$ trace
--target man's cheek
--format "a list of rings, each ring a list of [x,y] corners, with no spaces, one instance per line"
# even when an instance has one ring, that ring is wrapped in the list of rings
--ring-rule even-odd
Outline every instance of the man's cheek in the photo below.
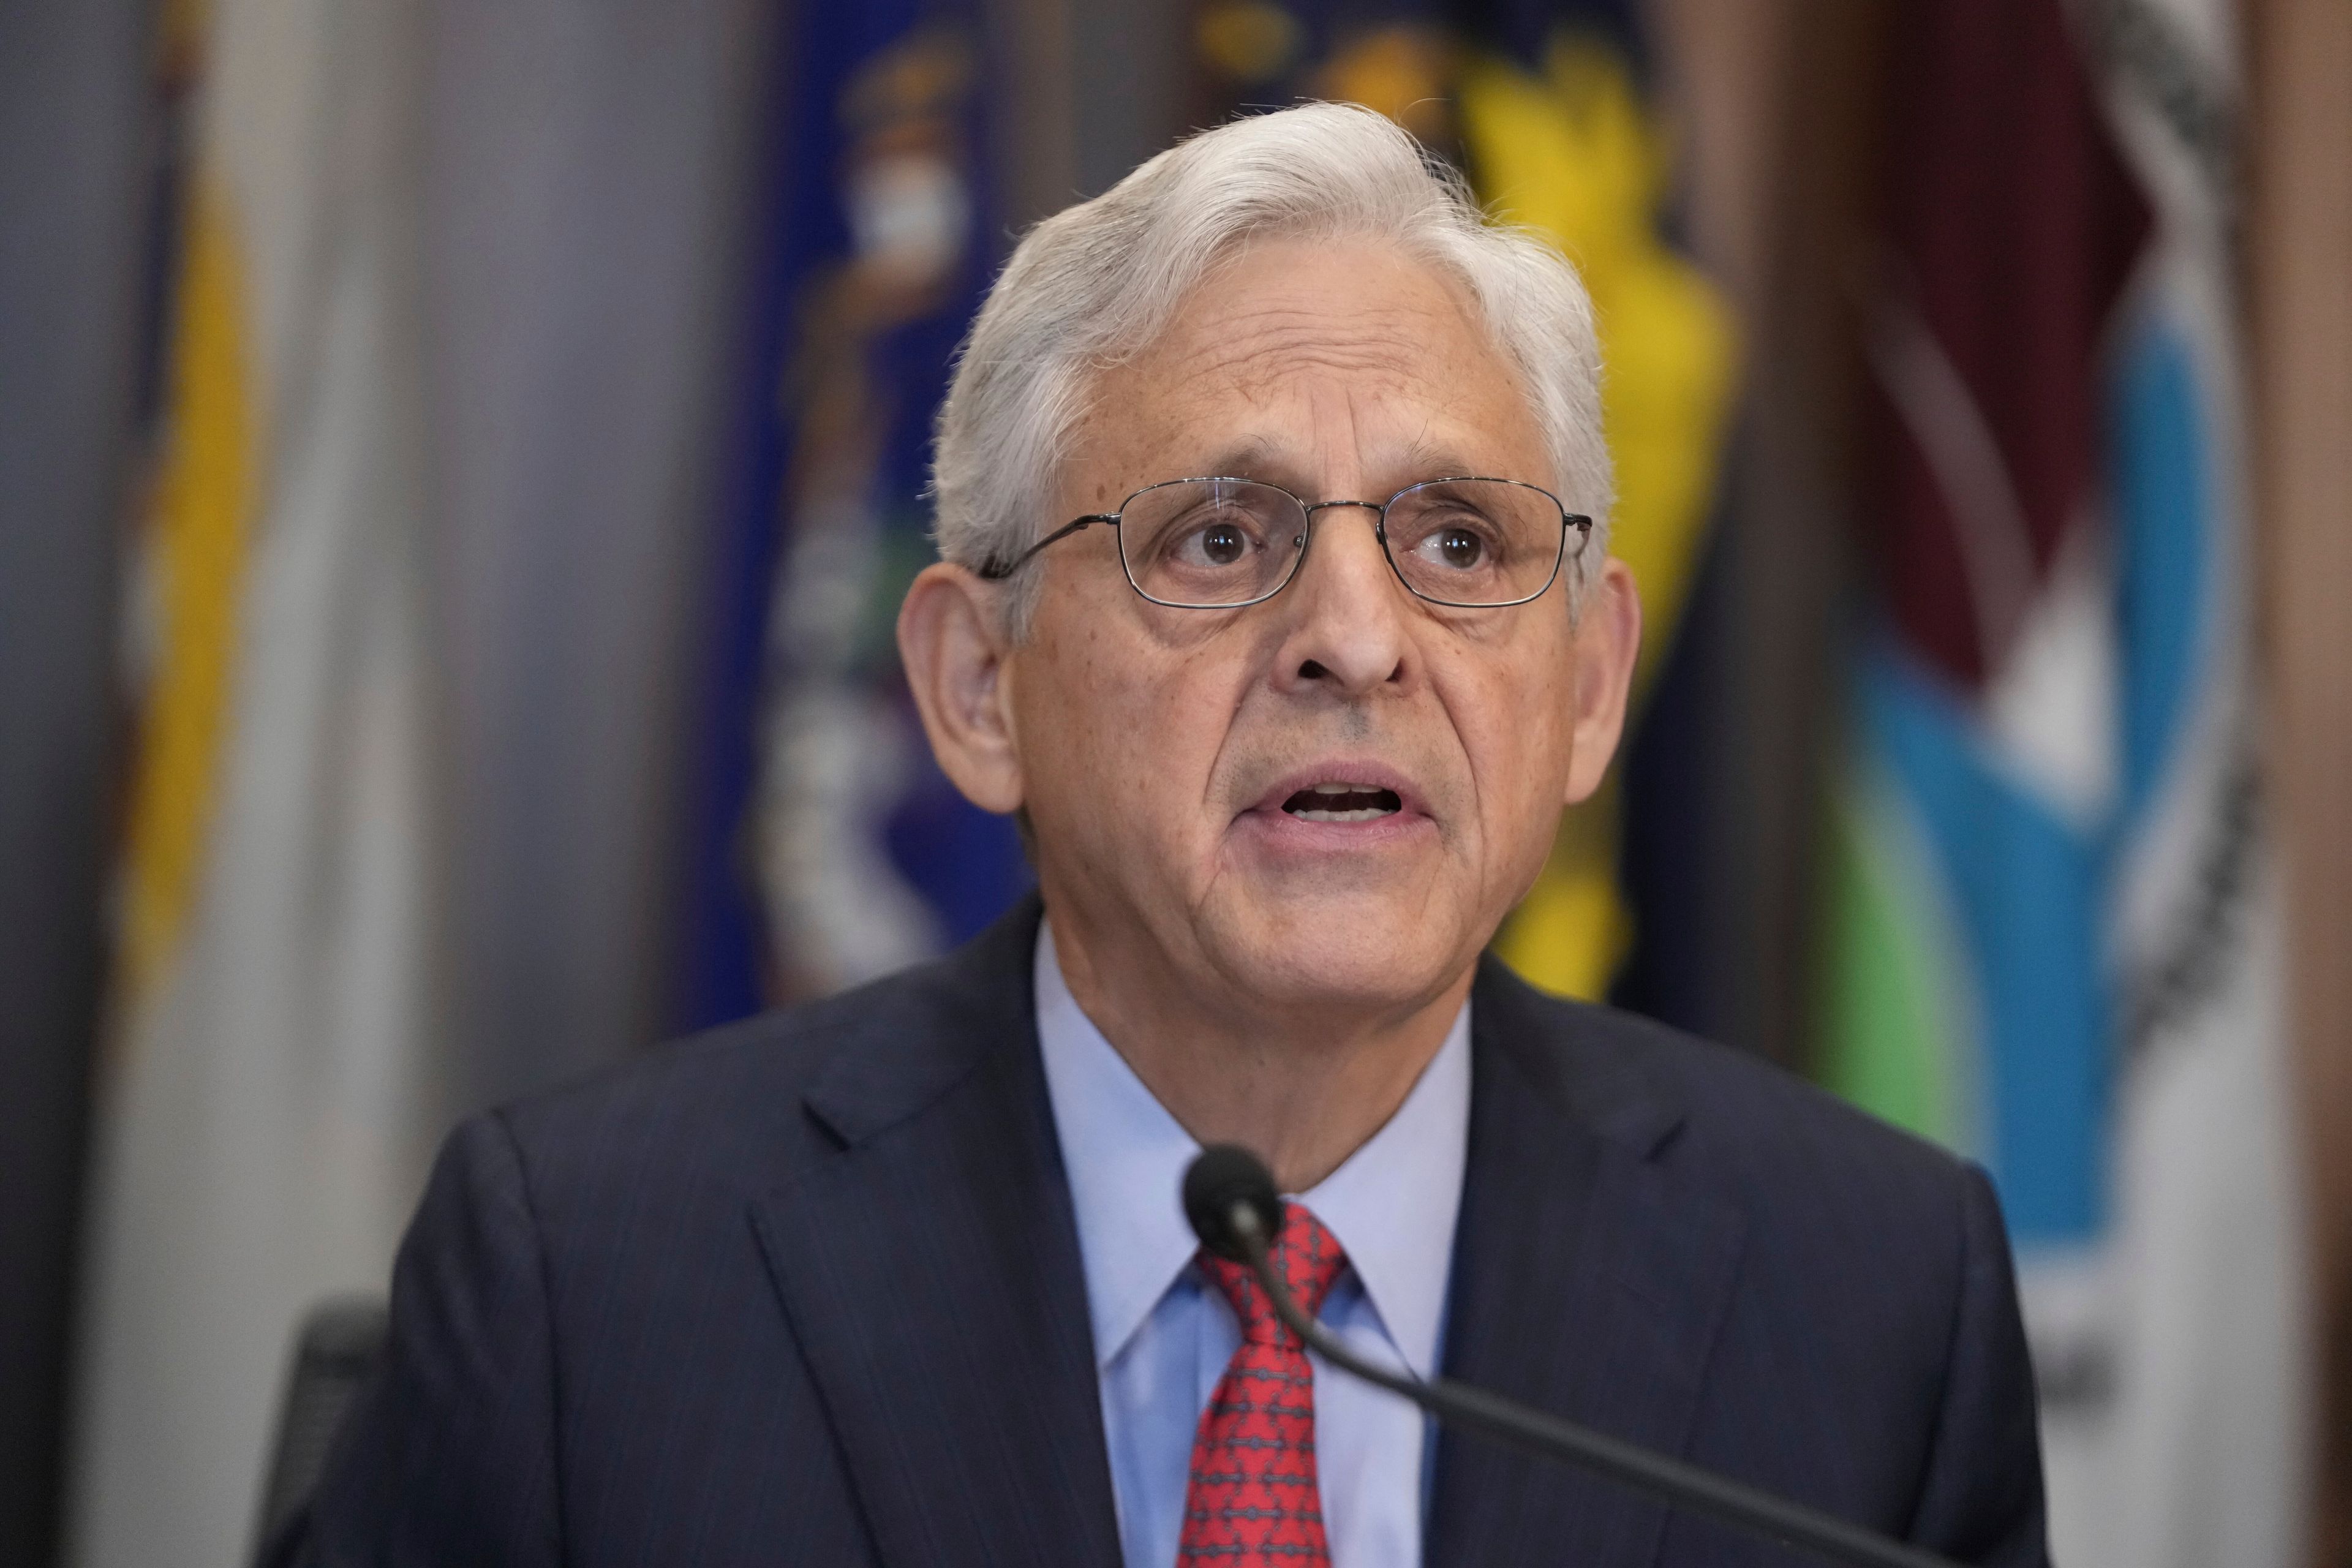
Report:
[[[1117,843],[1160,836],[1170,824],[1170,800],[1178,771],[1152,706],[1139,695],[1126,693],[1078,709],[1091,717],[1073,727],[1068,741],[1073,755],[1073,773],[1087,797],[1080,807],[1099,825],[1101,837]]]

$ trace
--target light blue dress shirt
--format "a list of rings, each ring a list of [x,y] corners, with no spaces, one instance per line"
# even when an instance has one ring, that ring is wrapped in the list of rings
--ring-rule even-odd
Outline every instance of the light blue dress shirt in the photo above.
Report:
[[[1089,1304],[1109,1463],[1127,1568],[1169,1568],[1176,1560],[1196,1426],[1241,1338],[1233,1308],[1193,1266],[1197,1244],[1180,1208],[1181,1176],[1199,1147],[1076,1005],[1061,973],[1049,924],[1042,928],[1034,965],[1038,1030],[1054,1118],[1071,1186]],[[1466,1152],[1470,1085],[1467,1003],[1435,1056],[1391,1119],[1301,1202],[1333,1233],[1350,1260],[1322,1307],[1321,1321],[1369,1359],[1434,1375]],[[1412,1406],[1310,1359],[1315,1377],[1318,1480],[1334,1568],[1419,1568],[1426,1504],[1430,1426]]]

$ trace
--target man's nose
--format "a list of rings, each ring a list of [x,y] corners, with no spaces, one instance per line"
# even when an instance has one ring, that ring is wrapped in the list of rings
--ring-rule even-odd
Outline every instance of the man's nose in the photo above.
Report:
[[[1368,503],[1339,502],[1322,504],[1310,510],[1309,539],[1297,576],[1276,601],[1291,615],[1275,669],[1277,685],[1287,689],[1325,689],[1350,698],[1365,696],[1389,681],[1402,679],[1406,672],[1405,591],[1393,574],[1376,531],[1381,520],[1380,509]]]

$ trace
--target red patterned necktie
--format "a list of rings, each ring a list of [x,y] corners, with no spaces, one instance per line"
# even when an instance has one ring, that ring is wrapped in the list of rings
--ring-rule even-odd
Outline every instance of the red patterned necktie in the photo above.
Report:
[[[1328,1568],[1329,1558],[1318,1489],[1312,1373],[1300,1340],[1276,1319],[1272,1305],[1247,1268],[1202,1252],[1197,1265],[1234,1305],[1244,1336],[1201,1419],[1194,1442],[1178,1561],[1181,1568]],[[1283,1227],[1270,1257],[1302,1313],[1315,1316],[1347,1260],[1336,1239],[1311,1214],[1296,1204],[1285,1203]]]

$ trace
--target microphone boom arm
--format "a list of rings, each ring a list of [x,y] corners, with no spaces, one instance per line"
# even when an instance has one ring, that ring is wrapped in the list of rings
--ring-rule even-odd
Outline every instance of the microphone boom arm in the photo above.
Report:
[[[1692,1507],[1729,1523],[1865,1568],[1956,1568],[1949,1559],[1894,1541],[1841,1519],[1453,1380],[1420,1380],[1369,1363],[1299,1309],[1271,1264],[1268,1235],[1256,1209],[1246,1202],[1234,1202],[1229,1209],[1231,1230],[1278,1317],[1307,1346],[1344,1372],[1403,1397],[1448,1422],[1535,1454],[1580,1465],[1676,1505]]]

